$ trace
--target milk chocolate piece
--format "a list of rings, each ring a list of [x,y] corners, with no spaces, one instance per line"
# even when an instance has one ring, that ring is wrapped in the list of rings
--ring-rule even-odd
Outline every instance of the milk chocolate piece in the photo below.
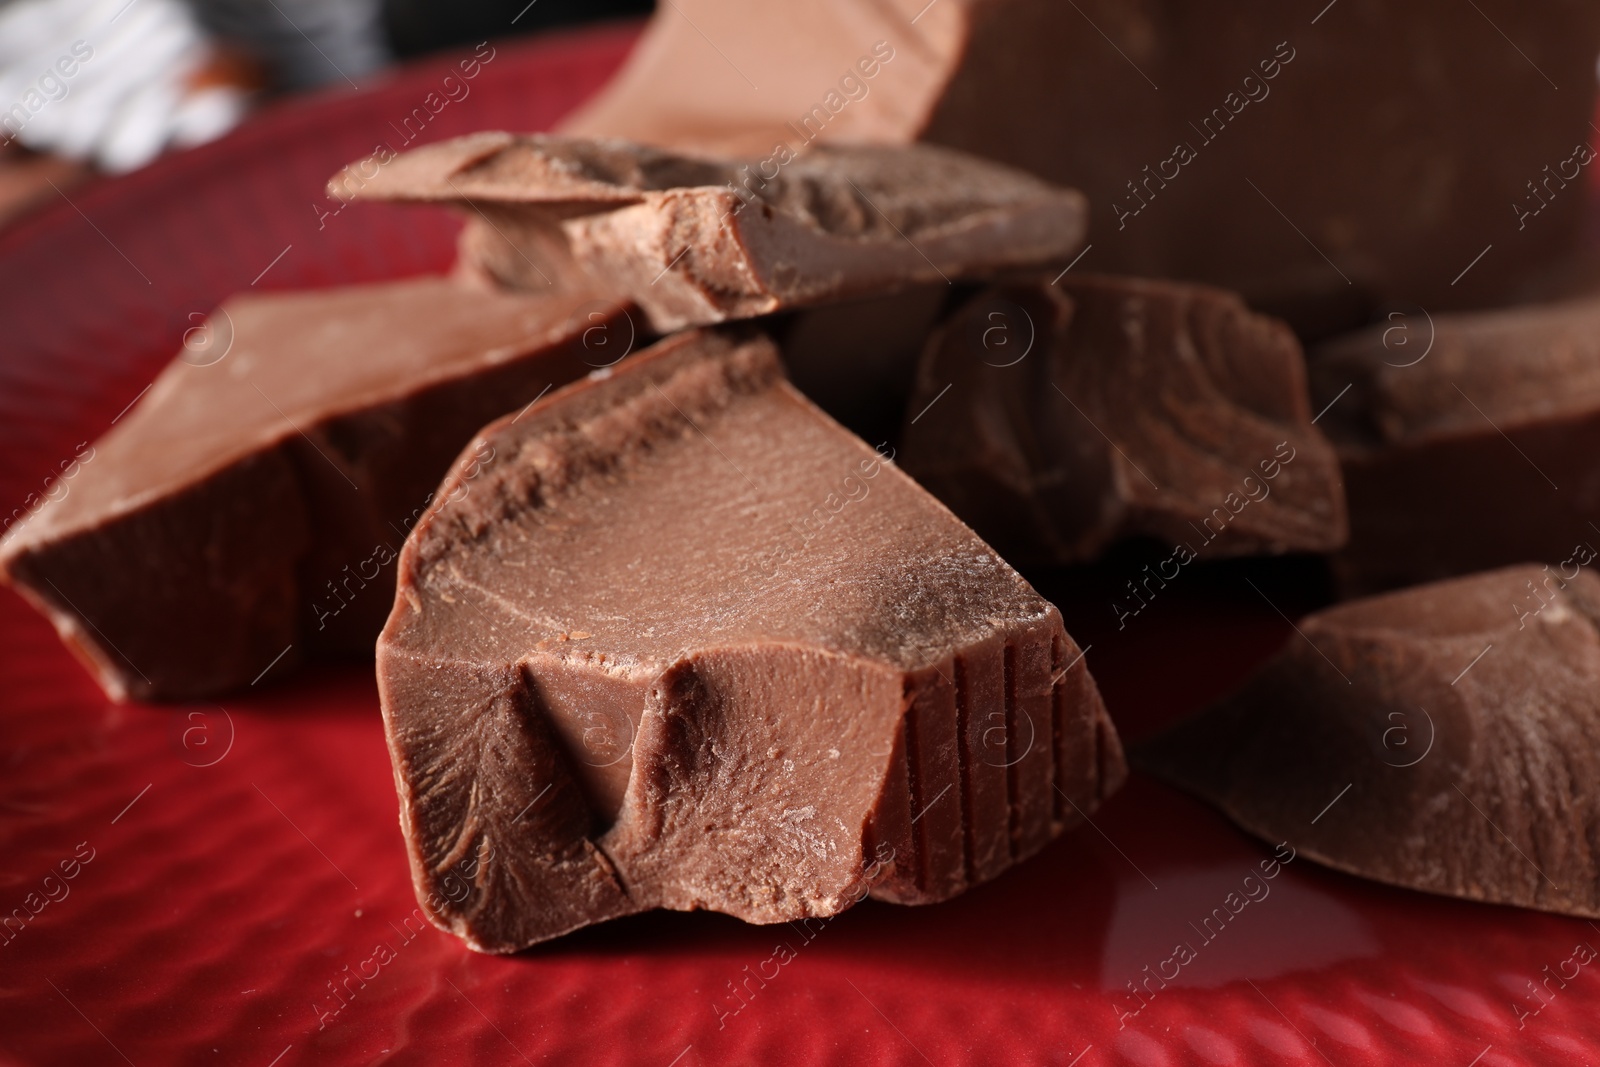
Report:
[[[944,900],[1030,856],[1115,790],[1125,773],[1118,740],[1079,652],[1054,608],[947,511],[872,449],[833,423],[783,380],[773,344],[755,332],[689,331],[486,429],[465,454],[492,453],[473,478],[458,467],[403,548],[395,609],[378,645],[379,686],[416,890],[431,919],[481,951],[510,952],[590,923],[652,908],[718,910],[759,924],[834,914],[867,895],[908,904]]]
[[[1068,563],[1092,559],[1120,537],[1158,537],[1189,557],[1333,550],[1346,536],[1344,505],[1333,450],[1311,423],[1301,351],[1291,331],[1279,321],[1250,312],[1235,294],[1195,284],[1076,274],[986,290],[948,321],[928,344],[908,413],[902,456],[905,468],[1013,561]]]
[[[1331,406],[1320,423],[1338,449],[1350,505],[1351,543],[1335,562],[1346,591],[1365,592],[1533,559],[1564,560],[1583,544],[1600,544],[1600,333],[1600,299],[1592,299],[1473,314],[1396,313],[1386,324],[1330,343],[1313,353],[1310,365],[1315,407]]]
[[[1136,761],[1217,805],[1245,830],[1349,873],[1434,893],[1593,917],[1600,916],[1600,875],[1594,843],[1600,839],[1600,580],[1576,563],[1563,567],[1515,566],[1343,604],[1305,618],[1282,652],[1236,695],[1137,749]]]
[[[491,293],[436,278],[318,292],[238,296],[224,303],[136,404],[95,445],[60,497],[15,527],[0,547],[0,567],[9,581],[45,614],[113,699],[194,698],[248,685],[271,666],[277,673],[311,655],[368,654],[391,603],[393,564],[404,538],[464,441],[483,423],[587,372],[593,331],[621,313],[614,304],[577,307],[568,299]]]
[[[581,284],[609,287],[637,302],[660,332],[899,290],[914,285],[990,274],[1001,268],[1064,261],[1081,247],[1087,212],[1082,195],[976,157],[930,146],[829,146],[781,166],[688,157],[622,142],[488,132],[415,150],[387,163],[371,180],[339,176],[330,184],[339,197],[452,202],[468,206],[470,223],[461,245],[467,260],[504,285],[539,289],[589,275]]]
[[[732,0],[679,0],[663,6],[613,85],[561,127],[563,133],[633,138],[669,147],[771,158],[818,143],[927,141],[974,152],[1083,190],[1094,207],[1088,268],[1199,279],[1233,289],[1309,331],[1360,325],[1375,302],[1412,300],[1432,309],[1475,307],[1513,294],[1527,272],[1582,244],[1600,7],[1583,0],[1462,13],[1457,3],[1345,0],[1325,13],[1265,0],[1219,5],[1201,0],[940,0],[894,0],[864,5],[851,0],[754,7]]]

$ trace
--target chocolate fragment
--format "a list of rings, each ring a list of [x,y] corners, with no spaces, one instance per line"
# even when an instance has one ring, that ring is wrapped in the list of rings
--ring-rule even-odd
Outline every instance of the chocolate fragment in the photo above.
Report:
[[[368,654],[389,608],[393,564],[404,538],[460,447],[483,423],[589,371],[585,333],[623,314],[614,301],[581,306],[571,299],[498,294],[436,278],[318,292],[239,296],[225,302],[136,405],[98,442],[61,497],[15,526],[0,547],[0,570],[45,615],[113,699],[183,699],[223,692],[315,655]]]
[[[481,951],[510,952],[590,923],[652,908],[718,910],[761,924],[836,913],[867,894],[907,904],[944,900],[1030,856],[1115,790],[1125,774],[1117,735],[1058,612],[946,510],[869,447],[830,421],[783,380],[774,345],[756,332],[688,331],[485,429],[465,454],[492,453],[473,478],[458,466],[403,549],[395,608],[378,646],[380,691],[417,895],[434,921]],[[470,888],[452,893],[463,860],[473,871]]]
[[[1284,841],[1321,863],[1379,881],[1446,895],[1592,917],[1600,916],[1600,869],[1595,862],[1600,816],[1600,579],[1571,561],[1564,567],[1516,566],[1342,604],[1304,618],[1282,652],[1234,697],[1176,726],[1136,751],[1137,762],[1216,805],[1244,829],[1273,843]]]
[[[1333,450],[1311,424],[1300,346],[1284,323],[1250,312],[1235,294],[1197,285],[1072,273],[1058,280],[991,288],[950,318],[928,344],[909,407],[902,448],[904,467],[1013,561],[1068,563],[1092,559],[1119,538],[1142,535],[1161,539],[1193,557],[1331,550],[1345,540],[1344,504]]]
[[[1081,247],[1087,212],[1081,195],[996,164],[933,146],[829,146],[779,166],[689,157],[622,142],[497,133],[482,133],[405,153],[355,188],[336,177],[336,195],[373,199],[455,202],[471,211],[461,249],[469,264],[507,286],[539,289],[588,275],[583,285],[607,287],[637,302],[660,332],[988,274],[1003,268],[1063,261]]]
[[[732,0],[677,0],[661,7],[628,63],[606,91],[561,126],[565,133],[630,138],[688,151],[714,151],[769,159],[838,141],[931,142],[978,153],[1084,191],[1095,210],[1089,237],[1092,269],[1202,280],[1240,291],[1254,304],[1321,335],[1359,326],[1376,305],[1409,300],[1433,309],[1475,307],[1513,296],[1528,273],[1583,244],[1584,170],[1593,164],[1594,58],[1600,47],[1600,5],[1569,0],[1461,19],[1457,4],[1346,0],[1325,13],[1263,0],[1219,6],[1199,0],[1100,0],[1065,4],[1052,0],[899,0],[863,6],[850,0],[753,9]]]
[[[1564,560],[1585,544],[1600,544],[1600,368],[1600,300],[1592,299],[1471,314],[1396,314],[1387,324],[1331,342],[1314,352],[1310,364],[1315,407],[1328,409],[1321,423],[1338,450],[1350,506],[1351,543],[1336,559],[1336,570],[1347,592],[1366,592],[1532,559]]]

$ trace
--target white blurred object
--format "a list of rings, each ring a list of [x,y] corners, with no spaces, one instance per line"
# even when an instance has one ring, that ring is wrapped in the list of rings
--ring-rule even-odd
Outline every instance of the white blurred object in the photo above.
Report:
[[[154,159],[168,144],[192,145],[224,133],[243,117],[251,94],[245,87],[205,82],[203,74],[219,57],[189,8],[179,0],[14,0],[0,7],[0,141],[13,140],[31,149],[94,162],[111,173],[132,170]]]
[[[189,147],[210,141],[228,131],[242,119],[246,109],[246,100],[238,90],[226,87],[211,85],[187,94],[180,102],[172,121],[172,143],[174,147]]]

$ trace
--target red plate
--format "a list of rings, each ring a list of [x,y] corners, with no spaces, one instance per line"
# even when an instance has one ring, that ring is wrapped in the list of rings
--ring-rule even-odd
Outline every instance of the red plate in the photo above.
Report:
[[[1295,860],[1209,942],[1193,929],[1269,854],[1208,809],[1138,775],[1093,821],[1007,876],[948,904],[916,910],[868,903],[810,933],[702,914],[654,914],[585,931],[510,959],[479,956],[420,922],[408,881],[371,672],[352,668],[263,681],[236,701],[183,707],[109,706],[38,617],[9,592],[0,595],[0,916],[0,1061],[31,1064],[561,1063],[730,1064],[1370,1064],[1538,1064],[1600,1060],[1600,978],[1531,988],[1600,932],[1585,922],[1433,898],[1362,882]],[[220,142],[82,191],[0,238],[0,502],[15,507],[142,392],[192,321],[235,289],[324,286],[442,269],[451,259],[454,224],[444,212],[362,205],[332,215],[321,184],[339,166],[384,144],[436,139],[485,127],[544,128],[597,87],[623,58],[635,31],[624,27],[504,46],[441,108],[454,60],[417,65],[368,88],[280,106]],[[1115,562],[1094,571],[1042,576],[1041,589],[1062,604],[1124,732],[1132,737],[1223,692],[1289,632],[1236,568],[1197,569],[1119,632],[1109,602],[1124,576]],[[1255,564],[1247,573],[1287,611],[1313,603],[1316,576],[1305,566]],[[1149,979],[1183,940],[1196,954],[1171,982]]]

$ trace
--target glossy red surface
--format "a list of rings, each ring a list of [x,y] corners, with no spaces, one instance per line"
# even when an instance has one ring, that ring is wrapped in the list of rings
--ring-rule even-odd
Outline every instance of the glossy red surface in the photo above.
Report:
[[[0,916],[23,914],[0,930],[0,1062],[23,1064],[572,1064],[1084,1064],[1546,1064],[1600,1060],[1600,980],[1587,971],[1539,1000],[1529,988],[1600,931],[1586,922],[1425,897],[1292,862],[1209,943],[1193,930],[1270,853],[1206,808],[1139,775],[1085,826],[1001,879],[946,905],[915,910],[868,903],[806,934],[701,914],[656,914],[591,929],[509,959],[479,956],[421,922],[411,896],[370,670],[333,668],[260,684],[237,700],[183,707],[109,706],[40,619],[3,591],[0,625]],[[8,512],[137,398],[191,321],[235,289],[319,286],[444,268],[456,225],[442,212],[360,205],[319,221],[327,175],[382,142],[401,148],[403,122],[452,67],[438,60],[363,91],[281,106],[223,141],[83,192],[0,237],[0,498]],[[1316,603],[1315,569],[1293,564],[1198,568],[1119,631],[1109,603],[1127,563],[1038,577],[1043,591],[1061,603],[1122,729],[1133,737],[1222,693],[1293,631],[1244,578],[1292,614]],[[499,48],[462,99],[428,120],[427,140],[485,127],[542,128],[603,82],[633,38],[622,28]],[[1141,1001],[1126,993],[1184,940],[1196,958]],[[781,941],[795,958],[772,962]]]

